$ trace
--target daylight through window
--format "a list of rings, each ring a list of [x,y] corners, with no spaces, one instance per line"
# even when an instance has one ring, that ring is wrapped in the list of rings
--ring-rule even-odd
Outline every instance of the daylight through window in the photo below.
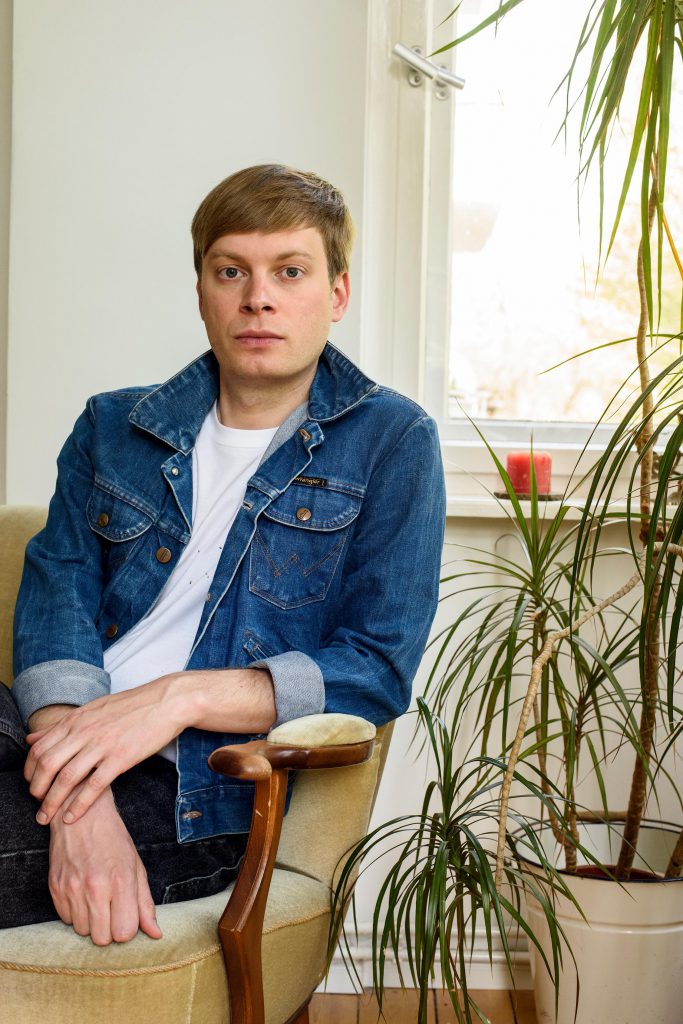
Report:
[[[636,366],[633,342],[595,352],[548,374],[540,372],[574,355],[610,341],[635,335],[640,313],[635,270],[640,229],[639,172],[627,204],[617,240],[595,287],[599,243],[597,158],[582,194],[580,231],[577,215],[578,119],[582,98],[570,122],[566,143],[562,136],[552,143],[564,116],[565,89],[549,101],[570,63],[590,3],[552,4],[544,0],[526,0],[501,23],[496,36],[491,29],[457,47],[454,67],[468,82],[454,104],[452,280],[448,407],[449,415],[518,420],[596,422],[613,394]],[[677,200],[683,192],[683,89],[680,77],[674,84],[665,211],[679,249],[683,244],[683,209]],[[630,146],[639,86],[637,75],[622,103],[621,124],[614,131],[606,165],[605,233],[608,238]],[[681,282],[665,240],[662,331],[681,330]],[[457,35],[476,25],[490,7],[472,0],[461,7]],[[573,95],[582,80],[579,68]]]

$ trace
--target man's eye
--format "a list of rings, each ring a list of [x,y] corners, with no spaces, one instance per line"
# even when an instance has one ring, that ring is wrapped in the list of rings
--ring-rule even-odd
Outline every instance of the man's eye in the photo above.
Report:
[[[223,268],[219,271],[220,275],[226,278],[231,279],[235,279],[239,273],[238,268],[234,267],[226,267],[228,268]]]
[[[296,275],[300,275],[303,273],[300,268],[294,267],[286,267],[284,272],[286,276],[290,279],[297,279]]]

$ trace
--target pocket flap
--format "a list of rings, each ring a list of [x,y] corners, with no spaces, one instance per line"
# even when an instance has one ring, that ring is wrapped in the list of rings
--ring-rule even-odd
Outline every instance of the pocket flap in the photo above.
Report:
[[[149,514],[117,495],[96,484],[93,488],[86,507],[86,514],[91,529],[109,541],[118,542],[128,540],[138,536],[150,527],[154,520]]]
[[[286,525],[306,530],[331,531],[346,527],[357,517],[361,506],[361,498],[357,495],[336,490],[293,484],[266,508],[263,513],[268,519]]]

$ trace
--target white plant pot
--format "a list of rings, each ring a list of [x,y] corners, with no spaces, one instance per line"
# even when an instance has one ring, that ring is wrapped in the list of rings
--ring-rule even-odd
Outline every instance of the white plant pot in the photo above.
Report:
[[[562,872],[563,879],[585,914],[587,923],[567,897],[556,896],[557,920],[567,937],[575,960],[564,950],[557,1019],[555,1015],[555,990],[539,952],[530,944],[538,1024],[680,1024],[683,1020],[683,878],[660,881],[632,881],[620,885],[612,880],[578,876]],[[680,829],[662,822],[647,822],[642,825],[634,867],[663,874]],[[623,825],[588,824],[580,827],[580,841],[605,865],[616,864]],[[534,934],[539,938],[552,965],[550,938],[545,916],[538,902],[531,895],[527,901],[527,921]],[[544,848],[550,859],[555,857],[555,844],[549,831],[543,833]],[[524,867],[538,875],[543,873],[531,861],[523,861]],[[575,1018],[578,974],[578,1011]]]

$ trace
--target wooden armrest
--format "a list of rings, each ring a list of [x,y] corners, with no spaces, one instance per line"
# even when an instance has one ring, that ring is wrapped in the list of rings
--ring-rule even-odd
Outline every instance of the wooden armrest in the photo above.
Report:
[[[255,740],[243,744],[219,748],[210,755],[209,765],[216,773],[241,779],[254,781],[268,779],[273,769],[288,770],[293,769],[332,768],[361,763],[371,756],[375,740],[364,741],[360,743],[309,749],[272,744],[267,740]]]
[[[284,814],[287,774],[289,770],[342,767],[361,763],[369,759],[373,752],[375,729],[372,724],[351,715],[313,715],[287,723],[274,729],[267,738],[219,748],[209,756],[208,764],[216,773],[255,782],[254,808],[248,843],[236,882],[218,927],[228,977],[231,1024],[264,1024],[261,943],[264,915]]]
[[[341,767],[361,763],[371,757],[376,731],[374,725],[356,716],[339,714],[306,716],[284,724],[271,731],[267,738],[219,748],[209,757],[209,765],[216,773],[252,781],[269,778],[273,769],[300,769]]]

